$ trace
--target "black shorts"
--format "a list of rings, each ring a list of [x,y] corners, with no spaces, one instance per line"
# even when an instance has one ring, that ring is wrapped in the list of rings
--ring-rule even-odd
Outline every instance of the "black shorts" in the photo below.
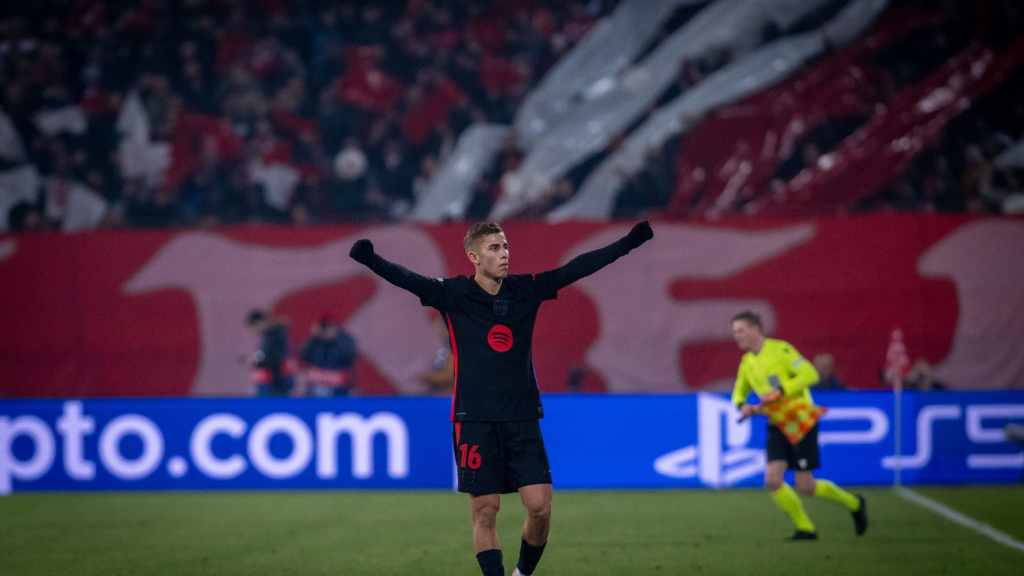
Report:
[[[508,422],[455,422],[453,428],[453,442],[458,473],[458,491],[468,493],[474,496],[513,493],[523,486],[552,483],[549,463],[538,420],[524,420]]]
[[[769,425],[766,446],[768,461],[781,460],[788,462],[788,469],[799,470],[816,470],[819,466],[818,427],[817,424],[807,432],[798,444],[793,445],[781,431],[775,425]]]

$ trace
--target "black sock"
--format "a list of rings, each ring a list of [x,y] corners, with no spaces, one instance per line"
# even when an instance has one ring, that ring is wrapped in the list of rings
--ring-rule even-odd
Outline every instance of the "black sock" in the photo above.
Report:
[[[491,549],[478,553],[476,556],[481,569],[484,576],[504,576],[504,571],[502,553],[500,549]]]
[[[521,545],[520,555],[517,567],[520,573],[526,576],[530,576],[535,569],[540,559],[546,545],[534,546],[523,539]]]

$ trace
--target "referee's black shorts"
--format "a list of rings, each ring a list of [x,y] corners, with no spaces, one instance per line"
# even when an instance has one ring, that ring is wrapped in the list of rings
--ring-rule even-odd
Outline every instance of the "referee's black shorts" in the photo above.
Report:
[[[453,442],[458,473],[458,491],[468,493],[474,496],[512,493],[524,486],[552,483],[549,463],[538,420],[524,420],[508,422],[456,422],[453,426]]]
[[[785,435],[775,425],[768,425],[768,431],[766,447],[768,461],[785,460],[788,464],[788,469],[797,470],[812,470],[819,468],[818,427],[816,423],[797,444],[793,445]]]

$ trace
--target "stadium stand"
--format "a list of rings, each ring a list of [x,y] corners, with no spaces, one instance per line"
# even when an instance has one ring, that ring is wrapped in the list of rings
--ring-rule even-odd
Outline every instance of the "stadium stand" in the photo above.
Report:
[[[3,148],[4,219],[15,204],[21,212],[39,210],[44,228],[190,226],[237,222],[305,222],[402,219],[414,200],[413,183],[425,165],[449,152],[458,134],[474,121],[509,123],[522,96],[540,75],[614,6],[609,2],[433,2],[297,3],[205,0],[110,2],[45,2],[5,7],[0,18],[1,140]],[[66,217],[84,202],[95,207],[82,222]],[[353,155],[358,158],[354,172],[337,173]],[[339,156],[348,141],[354,153]]]
[[[307,223],[463,219],[603,219],[644,214],[714,218],[729,214],[816,214],[885,209],[951,212],[1013,212],[1022,209],[1021,172],[1010,149],[1023,138],[1021,9],[1008,0],[926,2],[921,0],[620,0],[425,1],[352,3],[206,0],[152,1],[82,1],[6,6],[0,16],[0,227],[18,231],[137,227],[203,227],[242,222]],[[865,158],[886,158],[865,171]]]
[[[969,173],[992,173],[977,166],[982,159],[981,147],[987,148],[988,159],[1022,128],[1014,108],[1019,98],[1019,70],[982,102],[953,122],[960,110],[946,110],[942,117],[915,118],[912,111],[923,108],[948,83],[951,90],[966,90],[956,73],[956,63],[974,70],[994,62],[975,90],[982,93],[992,86],[992,78],[1006,78],[1009,70],[1019,66],[1019,44],[998,53],[985,53],[977,39],[972,44],[962,23],[952,12],[890,12],[866,38],[777,86],[721,110],[700,125],[686,141],[677,159],[677,181],[668,214],[712,218],[735,212],[785,212],[776,199],[789,192],[819,197],[814,208],[826,212],[878,208],[951,212],[1000,210],[1001,206],[980,197],[978,177],[966,182]],[[876,163],[886,145],[904,158],[882,170]],[[866,194],[862,201],[843,204],[841,188]],[[842,167],[851,158],[872,159],[873,169]],[[896,182],[897,188],[874,194],[890,182]],[[935,164],[941,166],[928,182],[925,177]],[[921,164],[907,170],[907,163],[916,156]],[[859,181],[854,175],[870,175],[872,182]],[[909,127],[898,127],[901,117]],[[939,114],[938,105],[928,113]],[[900,183],[908,176],[915,182]],[[894,131],[882,136],[882,129]]]

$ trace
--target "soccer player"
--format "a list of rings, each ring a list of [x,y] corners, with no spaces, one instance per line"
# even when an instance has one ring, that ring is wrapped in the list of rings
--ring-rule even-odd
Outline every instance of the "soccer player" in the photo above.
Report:
[[[807,362],[788,342],[767,338],[762,333],[761,318],[750,310],[735,315],[732,321],[733,336],[738,347],[745,352],[741,361],[732,400],[746,418],[757,413],[757,407],[745,402],[751,391],[757,394],[763,405],[778,401],[801,400],[809,406],[814,406],[809,388],[818,382],[819,376],[812,364]],[[817,536],[815,527],[805,512],[797,492],[803,495],[823,497],[840,503],[852,513],[857,535],[863,534],[867,527],[866,505],[863,497],[849,493],[828,480],[814,478],[813,470],[819,466],[818,428],[816,422],[798,443],[793,444],[777,426],[769,424],[767,443],[767,467],[765,475],[765,485],[774,500],[791,518],[797,527],[791,540],[815,540]],[[786,469],[794,469],[796,491],[783,481]]]
[[[495,527],[501,494],[519,492],[526,514],[516,575],[531,576],[544,550],[548,537],[552,491],[552,478],[538,420],[544,415],[532,359],[532,334],[538,310],[543,301],[557,298],[558,290],[605,267],[653,237],[651,226],[645,221],[634,226],[626,236],[608,246],[578,256],[560,268],[537,274],[509,275],[509,243],[499,224],[483,222],[473,225],[464,236],[464,248],[475,270],[474,276],[435,279],[416,274],[377,255],[370,240],[357,240],[349,255],[387,281],[418,296],[422,304],[437,309],[447,322],[455,369],[455,385],[451,415],[454,448],[458,469],[458,491],[470,494],[475,554],[484,576],[504,576],[503,559]]]

